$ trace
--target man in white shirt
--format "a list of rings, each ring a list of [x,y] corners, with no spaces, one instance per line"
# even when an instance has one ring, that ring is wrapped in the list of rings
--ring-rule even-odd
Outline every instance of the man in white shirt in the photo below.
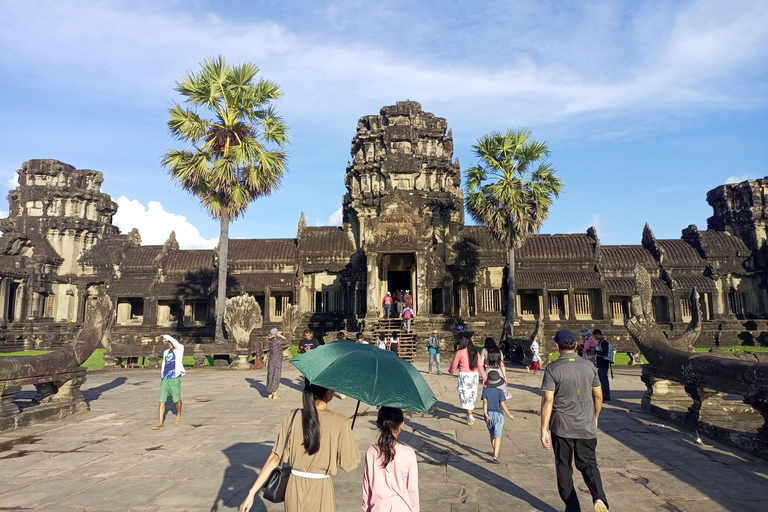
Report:
[[[175,424],[181,423],[182,400],[181,402],[181,377],[185,374],[185,370],[183,366],[183,361],[184,346],[177,340],[169,335],[162,335],[168,343],[169,348],[164,351],[161,373],[161,385],[159,405],[159,423],[153,427],[153,430],[159,430],[164,428],[165,402],[169,393],[176,405],[176,415]]]

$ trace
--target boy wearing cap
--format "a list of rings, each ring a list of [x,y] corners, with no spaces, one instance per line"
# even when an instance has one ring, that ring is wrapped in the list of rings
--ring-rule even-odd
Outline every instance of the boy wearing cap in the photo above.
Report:
[[[176,415],[175,424],[180,423],[181,419],[182,404],[180,386],[181,377],[186,373],[182,363],[184,350],[184,346],[177,340],[169,335],[162,335],[168,344],[169,348],[164,351],[161,372],[161,386],[159,404],[159,422],[153,428],[153,430],[159,430],[164,428],[165,403],[169,394],[176,405]]]
[[[575,464],[590,491],[596,512],[608,512],[608,507],[595,454],[597,442],[597,424],[603,400],[596,366],[576,354],[576,337],[573,332],[564,329],[557,332],[554,338],[561,356],[546,367],[541,388],[543,392],[541,404],[541,442],[544,448],[554,450],[558,491],[566,506],[566,512],[580,512],[579,500],[573,484],[572,462],[575,458]]]
[[[440,356],[440,350],[442,342],[438,335],[438,333],[436,330],[432,332],[432,335],[427,340],[427,345],[429,356],[429,362],[428,373],[432,374],[433,360],[436,364],[437,375],[441,375]]]
[[[501,438],[504,422],[504,417],[502,411],[508,416],[511,421],[515,419],[508,409],[505,403],[506,397],[504,392],[501,387],[504,383],[504,379],[497,370],[489,370],[482,395],[483,407],[486,424],[490,434],[490,439],[493,452],[493,462],[497,464],[500,460],[499,455]]]

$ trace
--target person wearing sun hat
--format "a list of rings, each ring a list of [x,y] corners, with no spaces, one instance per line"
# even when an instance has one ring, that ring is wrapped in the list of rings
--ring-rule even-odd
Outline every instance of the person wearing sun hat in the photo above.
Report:
[[[504,415],[502,411],[508,416],[510,420],[514,420],[514,416],[510,412],[505,404],[506,398],[505,394],[502,388],[504,384],[504,379],[498,370],[493,369],[488,372],[482,395],[483,408],[486,424],[489,431],[491,445],[493,452],[493,461],[497,464],[500,460],[499,455],[501,439],[504,422]]]
[[[591,330],[586,327],[582,327],[579,332],[579,335],[583,337],[582,346],[582,357],[587,359],[594,364],[596,364],[596,355],[595,351],[598,345],[597,341],[593,335]]]
[[[269,356],[267,368],[267,375],[266,390],[270,399],[281,399],[277,392],[280,382],[282,368],[283,356],[282,352],[284,347],[285,338],[280,330],[276,328],[271,328],[268,342],[269,348]]]
[[[563,328],[557,332],[554,338],[561,356],[546,367],[541,387],[543,394],[541,402],[541,442],[543,447],[554,451],[558,490],[568,512],[577,512],[581,510],[572,477],[572,463],[575,459],[576,468],[580,471],[591,495],[595,512],[608,512],[608,502],[604,492],[595,453],[597,444],[597,426],[603,400],[602,390],[596,367],[586,359],[576,354],[577,341],[575,333]]]

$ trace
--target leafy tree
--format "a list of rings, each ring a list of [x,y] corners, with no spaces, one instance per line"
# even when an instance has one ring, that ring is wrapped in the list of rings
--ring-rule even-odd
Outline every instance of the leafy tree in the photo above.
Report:
[[[508,297],[502,341],[514,333],[515,301],[516,293],[515,280],[515,250],[521,246],[529,235],[537,233],[549,214],[554,196],[558,197],[564,186],[554,168],[545,160],[549,155],[547,144],[529,140],[530,131],[523,129],[502,133],[494,132],[480,138],[472,148],[480,163],[466,171],[466,208],[474,220],[487,226],[492,234],[508,248]]]
[[[173,149],[166,152],[162,161],[174,181],[197,198],[212,217],[220,220],[221,229],[219,245],[218,290],[216,313],[215,342],[224,343],[223,325],[226,297],[229,222],[244,214],[250,202],[260,197],[269,195],[277,189],[287,168],[287,127],[270,102],[283,96],[277,83],[263,79],[256,80],[259,69],[252,63],[230,66],[223,56],[204,60],[198,73],[185,73],[174,89],[185,97],[184,106],[174,102],[170,109],[169,130],[174,137],[189,145],[183,150]]]

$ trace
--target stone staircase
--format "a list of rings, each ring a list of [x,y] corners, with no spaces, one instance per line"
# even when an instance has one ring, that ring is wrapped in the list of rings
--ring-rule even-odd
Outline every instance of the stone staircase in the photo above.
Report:
[[[415,329],[416,319],[411,319],[411,332],[407,333],[402,326],[402,320],[398,318],[391,319],[380,319],[377,326],[373,332],[373,339],[376,339],[380,333],[384,333],[388,339],[395,331],[399,337],[398,352],[400,357],[412,363],[416,354],[416,342]]]

